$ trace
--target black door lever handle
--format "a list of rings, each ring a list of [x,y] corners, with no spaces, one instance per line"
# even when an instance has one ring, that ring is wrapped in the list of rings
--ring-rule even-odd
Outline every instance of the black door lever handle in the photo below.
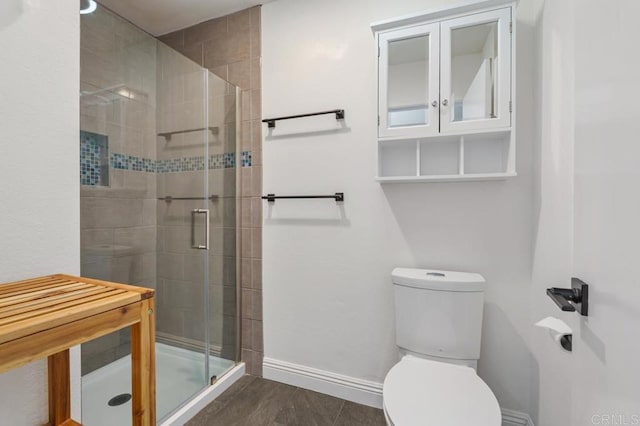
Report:
[[[547,295],[551,298],[562,311],[573,312],[577,309],[568,301],[576,301],[576,296],[572,289],[565,289],[553,287],[546,290]]]
[[[562,311],[569,312],[573,312],[577,310],[581,315],[586,316],[588,315],[588,285],[578,278],[572,278],[572,287],[569,289],[553,287],[546,290],[546,294],[551,298]]]

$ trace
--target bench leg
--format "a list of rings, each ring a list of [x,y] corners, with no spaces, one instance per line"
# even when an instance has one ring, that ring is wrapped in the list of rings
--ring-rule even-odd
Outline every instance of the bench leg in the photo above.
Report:
[[[70,370],[69,351],[68,349],[49,356],[48,360],[49,416],[50,425],[59,425],[71,418],[70,395]]]
[[[133,426],[155,426],[156,422],[155,358],[155,323],[154,298],[142,300],[141,321],[131,326],[132,364],[132,400]]]

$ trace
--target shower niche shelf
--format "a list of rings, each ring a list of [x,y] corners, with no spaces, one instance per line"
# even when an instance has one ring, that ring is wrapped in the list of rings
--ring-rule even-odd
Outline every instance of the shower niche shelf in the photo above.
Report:
[[[504,179],[515,175],[515,37],[514,2],[510,0],[483,0],[478,2],[377,22],[371,25],[377,44],[378,109],[377,144],[377,182],[445,182]]]

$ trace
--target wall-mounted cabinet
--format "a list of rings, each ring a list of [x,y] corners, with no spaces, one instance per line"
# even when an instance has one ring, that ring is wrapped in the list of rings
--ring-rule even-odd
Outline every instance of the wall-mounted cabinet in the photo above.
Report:
[[[482,179],[497,179],[515,176],[514,80],[514,3],[501,0],[488,0],[465,6],[375,23],[371,26],[376,34],[378,61],[378,180],[384,182],[448,181]]]

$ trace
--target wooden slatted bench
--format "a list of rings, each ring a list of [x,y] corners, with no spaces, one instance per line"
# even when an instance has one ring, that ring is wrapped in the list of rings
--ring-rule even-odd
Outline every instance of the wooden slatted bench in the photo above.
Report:
[[[149,426],[156,424],[155,397],[155,330],[154,291],[150,289],[92,279],[59,274],[0,285],[0,373],[48,356],[49,425],[80,425],[71,418],[69,368],[69,348],[126,327],[131,326],[132,387],[132,404],[133,424]]]

